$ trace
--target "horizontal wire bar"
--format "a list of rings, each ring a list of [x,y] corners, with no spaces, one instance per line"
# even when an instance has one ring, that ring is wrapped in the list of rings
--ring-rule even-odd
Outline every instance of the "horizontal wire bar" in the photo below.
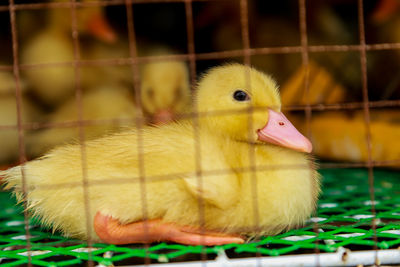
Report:
[[[60,122],[28,122],[22,123],[21,127],[25,130],[34,130],[50,128],[65,128],[85,126],[91,126],[109,124],[134,123],[138,118],[142,123],[146,122],[147,116],[133,116],[130,118],[96,119],[90,120],[71,120]],[[253,107],[252,110],[246,109],[232,109],[215,111],[199,112],[197,113],[193,112],[176,114],[177,119],[189,119],[197,116],[201,117],[216,116],[225,116],[235,114],[242,114],[245,112],[260,111],[274,107],[268,106],[262,107]],[[365,102],[351,102],[349,103],[327,104],[322,104],[310,105],[309,108],[314,111],[341,111],[362,109]],[[398,100],[391,100],[369,101],[368,104],[370,108],[377,108],[400,107],[400,99]],[[287,111],[303,111],[309,106],[301,105],[290,105],[292,106],[282,107],[282,110]],[[17,125],[12,124],[0,125],[0,131],[3,130],[17,129]]]
[[[48,67],[79,66],[112,66],[129,65],[135,63],[145,63],[161,61],[167,61],[182,60],[189,61],[191,56],[188,54],[176,54],[174,55],[150,56],[145,56],[134,58],[121,58],[103,59],[87,60],[83,59],[75,61],[52,62],[48,63],[38,63],[20,64],[20,69],[44,68]],[[196,60],[203,60],[224,59],[228,58],[241,57],[245,55],[246,51],[252,56],[260,55],[279,54],[301,53],[303,47],[299,46],[283,46],[281,47],[275,47],[253,48],[246,50],[242,49],[238,50],[234,50],[215,52],[200,53],[196,54]],[[310,53],[326,52],[336,52],[359,51],[363,48],[359,45],[318,45],[316,46],[307,46]],[[366,51],[389,50],[400,50],[400,43],[379,43],[366,45]],[[0,71],[12,71],[12,65],[0,65]]]
[[[81,8],[99,6],[105,7],[106,6],[114,6],[118,5],[125,6],[125,0],[104,0],[102,1],[96,1],[74,2],[76,3],[66,2],[33,3],[27,4],[15,4],[10,8],[17,11],[24,10],[39,10],[44,9],[65,8],[71,8],[74,6]],[[130,0],[132,4],[153,4],[174,3],[183,3],[187,0]],[[194,2],[215,2],[230,1],[232,0],[191,0]],[[11,9],[7,6],[0,6],[0,12],[8,11]]]
[[[209,176],[219,176],[227,174],[232,174],[232,172],[244,174],[244,173],[261,172],[276,170],[294,170],[309,169],[309,164],[276,164],[274,165],[262,165],[246,167],[209,170],[202,170],[202,174],[204,177]],[[329,169],[363,168],[374,167],[379,167],[398,166],[400,169],[400,159],[391,160],[364,162],[347,162],[325,163],[318,163],[318,170]],[[87,186],[102,186],[120,184],[126,184],[139,183],[140,179],[139,176],[131,176],[133,177],[117,178],[113,177],[109,179],[88,180]],[[154,182],[175,180],[184,178],[195,177],[197,172],[191,172],[174,173],[159,175],[146,175],[146,183]],[[66,182],[55,184],[44,184],[32,186],[27,185],[27,190],[55,190],[61,188],[73,188],[82,186],[82,182]]]

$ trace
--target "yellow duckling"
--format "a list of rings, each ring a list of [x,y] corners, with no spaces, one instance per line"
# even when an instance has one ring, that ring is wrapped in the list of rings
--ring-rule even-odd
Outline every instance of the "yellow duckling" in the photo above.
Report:
[[[87,140],[120,130],[124,126],[135,125],[134,119],[136,115],[136,110],[133,99],[128,89],[124,88],[119,88],[114,86],[113,88],[104,87],[94,91],[85,92],[82,97],[82,119],[88,123],[84,128],[85,140]],[[29,153],[34,156],[40,155],[52,148],[58,145],[69,142],[73,140],[79,140],[79,128],[76,124],[75,126],[59,127],[46,129],[35,133],[30,136],[28,144]],[[51,123],[73,123],[78,121],[78,109],[75,97],[72,97],[49,116],[48,121]],[[108,120],[116,120],[115,122],[107,121]]]
[[[19,153],[19,145],[17,123],[17,107],[15,91],[15,82],[12,73],[0,72],[0,126],[15,126],[15,128],[1,129],[0,132],[0,165],[14,163],[17,161]],[[21,108],[22,121],[23,123],[36,122],[39,118],[41,113],[37,107],[28,99],[23,96]],[[23,83],[21,83],[23,90],[24,86]]]
[[[48,24],[42,32],[32,38],[22,49],[21,60],[22,64],[38,64],[72,62],[74,59],[74,49],[71,31],[71,13],[70,9],[52,9],[48,11]],[[55,106],[69,97],[75,92],[75,75],[74,66],[60,66],[53,65],[37,68],[31,68],[23,70],[22,73],[26,78],[32,91],[46,104],[51,106]],[[92,7],[77,10],[77,20],[79,33],[89,33],[106,42],[113,42],[116,38],[115,34],[107,23],[100,7]],[[93,69],[81,67],[81,83],[83,88],[97,82],[101,81],[101,77]]]
[[[295,129],[280,111],[281,105],[277,86],[271,78],[256,70],[239,64],[212,68],[201,80],[198,85],[197,104],[201,114],[198,139],[190,122],[184,121],[156,127],[147,127],[139,134],[135,129],[87,142],[85,146],[85,158],[82,162],[81,145],[70,145],[57,148],[40,159],[0,172],[5,178],[7,189],[13,188],[21,200],[21,169],[24,169],[28,192],[25,199],[32,213],[42,218],[44,223],[62,231],[65,235],[85,239],[90,236],[93,240],[117,244],[166,240],[187,244],[213,245],[245,241],[237,235],[275,234],[303,224],[314,210],[319,190],[319,176],[305,152],[311,152],[311,143]],[[86,228],[84,192],[86,192],[89,204],[87,208],[90,227]],[[196,159],[199,155],[201,178],[197,177]],[[203,200],[203,220],[199,214],[199,197]],[[88,186],[87,191],[82,190],[83,178],[87,178]],[[142,153],[138,154],[138,138],[142,140]],[[254,147],[254,162],[249,155]],[[251,115],[247,111],[251,106],[255,110]],[[251,173],[253,163],[258,170]],[[200,150],[196,154],[196,141]],[[228,110],[234,113],[223,113]],[[207,229],[203,233],[201,227]]]
[[[162,61],[143,64],[140,69],[141,73],[141,100],[143,112],[152,124],[158,124],[170,122],[189,109],[191,99],[187,64],[182,61]],[[127,89],[121,89],[132,83],[132,71],[130,66],[104,66],[104,73],[101,80],[105,85],[99,88],[94,88],[90,91],[84,91],[83,98],[84,120],[98,120],[125,119],[132,118],[130,125],[134,125],[133,120],[138,110]],[[28,141],[29,154],[34,157],[40,155],[57,145],[79,138],[79,131],[77,127],[45,129],[32,135]],[[77,121],[78,117],[75,97],[71,96],[70,100],[58,107],[47,119],[49,123],[60,123]],[[85,138],[90,139],[121,129],[120,125],[112,125],[108,123],[104,125],[99,124],[85,127]],[[91,52],[90,56],[97,59],[106,56],[123,57],[123,49],[114,52],[109,46],[97,44]],[[124,122],[124,126],[129,125]]]
[[[337,83],[332,75],[325,69],[314,62],[310,61],[308,66],[309,78],[309,83],[308,94],[306,93],[304,85],[307,69],[302,65],[281,88],[281,95],[283,106],[300,105],[304,105],[308,104],[312,105],[321,104],[333,104],[343,102],[346,98],[346,90],[341,84]]]
[[[173,120],[178,115],[188,111],[191,101],[190,86],[188,68],[185,62],[181,61],[162,61],[144,64],[141,68],[141,102],[144,113],[150,117],[150,122],[156,124],[165,123]]]
[[[333,160],[337,160],[357,162],[368,162],[368,150],[366,136],[366,126],[364,116],[362,111],[358,112],[352,116],[334,111],[336,112],[325,112],[321,114],[316,114],[312,117],[310,125],[312,134],[312,139],[314,146],[314,153],[320,157]],[[400,137],[400,113],[395,111],[379,111],[371,110],[371,119],[370,123],[371,139],[371,152],[372,160],[379,161],[394,161],[400,159],[400,151],[396,142]],[[388,112],[387,117],[384,112]]]
[[[188,112],[191,102],[190,85],[188,67],[185,61],[176,60],[166,61],[162,60],[148,63],[140,64],[140,91],[142,110],[145,115],[149,118],[149,122],[155,124],[165,123],[176,119],[177,115]],[[121,58],[129,58],[127,41],[122,41],[117,44],[118,49],[115,49],[115,45],[111,46],[106,44],[97,44],[88,52],[88,59]],[[132,71],[131,66],[114,66],[110,67],[102,66],[104,70],[102,77],[103,82],[113,85],[117,83],[128,84],[132,84]],[[156,46],[144,42],[139,44],[144,48],[138,49],[141,56],[164,56],[174,54],[169,48],[162,46]]]

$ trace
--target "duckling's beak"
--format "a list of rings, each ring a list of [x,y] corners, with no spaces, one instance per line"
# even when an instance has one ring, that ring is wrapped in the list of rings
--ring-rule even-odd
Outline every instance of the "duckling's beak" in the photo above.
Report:
[[[375,23],[380,24],[384,23],[390,19],[391,17],[397,13],[400,6],[399,1],[395,0],[381,0],[383,1],[379,1],[372,14],[372,19]]]
[[[279,113],[269,109],[269,119],[265,127],[257,131],[259,140],[262,141],[285,147],[290,148],[297,151],[310,153],[312,150],[312,145],[310,141],[297,130],[289,120],[285,117],[283,113],[279,112]]]
[[[117,36],[115,32],[107,21],[106,17],[101,13],[97,13],[99,14],[94,14],[89,20],[87,24],[87,28],[90,34],[99,39],[107,43],[113,43],[117,40]]]
[[[168,109],[162,109],[164,110],[160,110],[153,115],[153,122],[157,125],[167,124],[168,123],[174,120],[174,114],[172,110]]]

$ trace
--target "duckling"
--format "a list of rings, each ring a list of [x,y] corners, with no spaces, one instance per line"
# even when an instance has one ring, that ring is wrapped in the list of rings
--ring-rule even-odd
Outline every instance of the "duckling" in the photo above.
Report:
[[[120,120],[114,123],[110,122],[95,122],[84,127],[85,140],[91,139],[113,132],[120,130],[124,127],[130,125],[134,125],[134,119],[136,115],[136,110],[133,98],[127,88],[114,86],[114,88],[104,87],[84,93],[82,97],[82,119],[90,121],[112,120]],[[79,139],[79,129],[77,125],[72,127],[50,128],[32,134],[29,139],[28,146],[29,153],[33,156],[41,155],[45,152],[54,147],[61,144],[70,142]],[[73,97],[57,109],[54,113],[50,114],[48,120],[50,123],[71,122],[78,122],[78,116],[76,99]]]
[[[311,60],[308,65],[309,77],[309,83],[308,96],[304,90],[304,81],[306,73],[305,67],[300,67],[282,87],[281,92],[282,102],[284,106],[297,105],[306,105],[307,103],[311,105],[320,104],[331,104],[343,102],[346,96],[346,91],[344,87],[336,81],[329,72]]]
[[[125,86],[133,84],[132,68],[131,65],[116,65],[98,64],[100,65],[86,66],[82,66],[82,70],[85,74],[91,71],[97,74],[99,76],[89,75],[85,75],[89,78],[93,78],[87,83],[90,90],[96,89],[96,87],[105,85],[110,86]],[[128,40],[119,37],[117,41],[113,43],[97,42],[90,45],[89,49],[85,50],[82,55],[82,59],[95,61],[98,60],[123,59],[129,58],[129,45]]]
[[[16,128],[17,124],[17,110],[16,99],[14,94],[0,94],[0,125],[5,126],[15,126],[15,128],[0,129],[0,165],[3,164],[14,163],[18,160],[19,150],[18,129]],[[28,98],[22,97],[22,119],[23,123],[35,122],[35,118],[39,117],[39,110]]]
[[[177,115],[184,113],[189,111],[191,101],[190,86],[188,68],[184,61],[158,61],[144,64],[141,68],[141,102],[143,111],[150,119],[150,123],[159,124],[166,123],[176,119]]]
[[[17,123],[17,106],[15,92],[15,83],[13,75],[10,73],[4,72],[0,72],[0,126],[15,126],[15,128],[10,128],[0,129],[0,165],[7,164],[13,164],[17,161],[19,153],[19,145]],[[38,121],[41,115],[40,109],[33,104],[29,99],[22,95],[22,103],[21,110],[22,122],[25,123]],[[21,81],[21,89],[25,89],[24,83]]]
[[[25,43],[21,53],[21,62],[24,64],[55,63],[70,62],[74,60],[74,49],[71,34],[71,15],[69,9],[52,9],[48,11],[48,23],[44,30]],[[56,106],[75,92],[75,74],[73,66],[54,66],[44,66],[40,68],[31,68],[23,70],[22,73],[26,78],[32,91],[36,94],[43,103],[49,106]],[[106,42],[114,42],[116,38],[115,34],[107,23],[100,7],[91,7],[77,10],[77,19],[79,32],[84,33],[89,33]],[[96,72],[89,68],[81,68],[81,83],[83,88],[93,83],[101,81],[101,77]],[[82,50],[89,49],[84,47]]]
[[[307,154],[312,150],[312,145],[286,118],[281,111],[281,103],[276,83],[268,76],[252,68],[238,64],[231,64],[213,68],[204,75],[198,85],[197,106],[201,115],[197,134],[190,121],[185,120],[156,127],[146,127],[140,131],[133,129],[111,135],[85,143],[85,158],[83,162],[80,145],[69,145],[56,148],[40,159],[0,172],[5,177],[6,189],[13,189],[19,198],[26,200],[30,211],[42,219],[43,223],[61,231],[68,236],[116,244],[143,243],[163,240],[195,245],[216,245],[244,241],[244,235],[271,235],[302,225],[314,210],[319,191],[319,176]],[[24,170],[28,192],[24,198],[21,192],[21,169]],[[83,190],[83,177],[88,184],[87,192]],[[89,203],[85,214],[84,192]],[[200,198],[203,206],[201,219],[199,207]],[[86,227],[85,215],[90,223],[90,228]],[[196,156],[200,165],[196,168]],[[253,109],[254,113],[248,113],[249,108]],[[254,151],[254,159],[249,152]],[[252,165],[257,171],[252,172]],[[195,175],[200,171],[201,177]]]
[[[167,123],[177,118],[179,114],[185,113],[189,112],[191,101],[189,74],[188,67],[185,61],[179,60],[160,61],[139,64],[140,80],[140,88],[141,108],[151,124]],[[122,41],[117,44],[118,50],[106,44],[96,44],[88,54],[89,59],[103,59],[108,57],[117,58],[129,58],[127,42]],[[132,71],[131,66],[114,66],[111,68],[102,67],[105,71],[102,80],[112,85],[119,83],[125,84],[132,83]],[[138,47],[139,56],[161,56],[172,55],[176,52],[167,47],[143,42],[139,42],[139,49]]]
[[[371,17],[372,21],[378,24],[383,23],[389,20],[396,15],[397,11],[400,9],[400,5],[398,1],[394,0],[383,0],[378,2],[374,10],[371,15]]]
[[[314,146],[314,153],[320,157],[325,159],[357,162],[368,162],[368,151],[366,137],[365,119],[362,110],[351,116],[345,113],[335,112],[326,112],[313,116],[310,123],[312,134],[312,139]],[[400,113],[394,110],[390,111],[371,110],[370,132],[371,134],[371,155],[373,160],[380,161],[391,161],[400,159],[400,153],[394,141],[400,139]]]
[[[178,118],[179,114],[188,112],[191,99],[187,65],[182,61],[162,61],[143,64],[140,69],[141,73],[141,112],[145,114],[149,124],[158,124],[167,123]],[[84,91],[83,96],[84,120],[120,119],[127,116],[132,118],[138,114],[139,109],[131,98],[127,84],[132,83],[132,73],[130,65],[105,70],[102,76],[103,86]],[[40,155],[57,145],[77,139],[79,131],[77,127],[59,129],[51,128],[32,134],[28,140],[28,146],[29,154],[33,157]],[[63,104],[47,117],[48,123],[56,123],[77,120],[76,105],[75,97],[71,97],[69,101]],[[122,129],[118,126],[109,124],[104,126],[94,125],[85,127],[85,136],[90,139]],[[118,55],[124,53],[109,51],[109,47],[97,45],[91,56],[96,57],[103,55]]]

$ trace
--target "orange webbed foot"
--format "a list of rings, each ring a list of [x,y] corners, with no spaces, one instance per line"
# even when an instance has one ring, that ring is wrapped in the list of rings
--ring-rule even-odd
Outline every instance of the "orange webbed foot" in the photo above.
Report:
[[[94,220],[94,228],[97,234],[102,241],[107,243],[114,244],[145,243],[168,241],[189,245],[204,245],[208,246],[217,245],[221,245],[231,243],[244,243],[244,241],[241,237],[222,234],[222,233],[206,231],[200,231],[200,229],[184,226],[179,226],[172,223],[167,223],[157,220],[140,221],[124,225],[120,224],[118,220],[98,212],[97,213]]]

